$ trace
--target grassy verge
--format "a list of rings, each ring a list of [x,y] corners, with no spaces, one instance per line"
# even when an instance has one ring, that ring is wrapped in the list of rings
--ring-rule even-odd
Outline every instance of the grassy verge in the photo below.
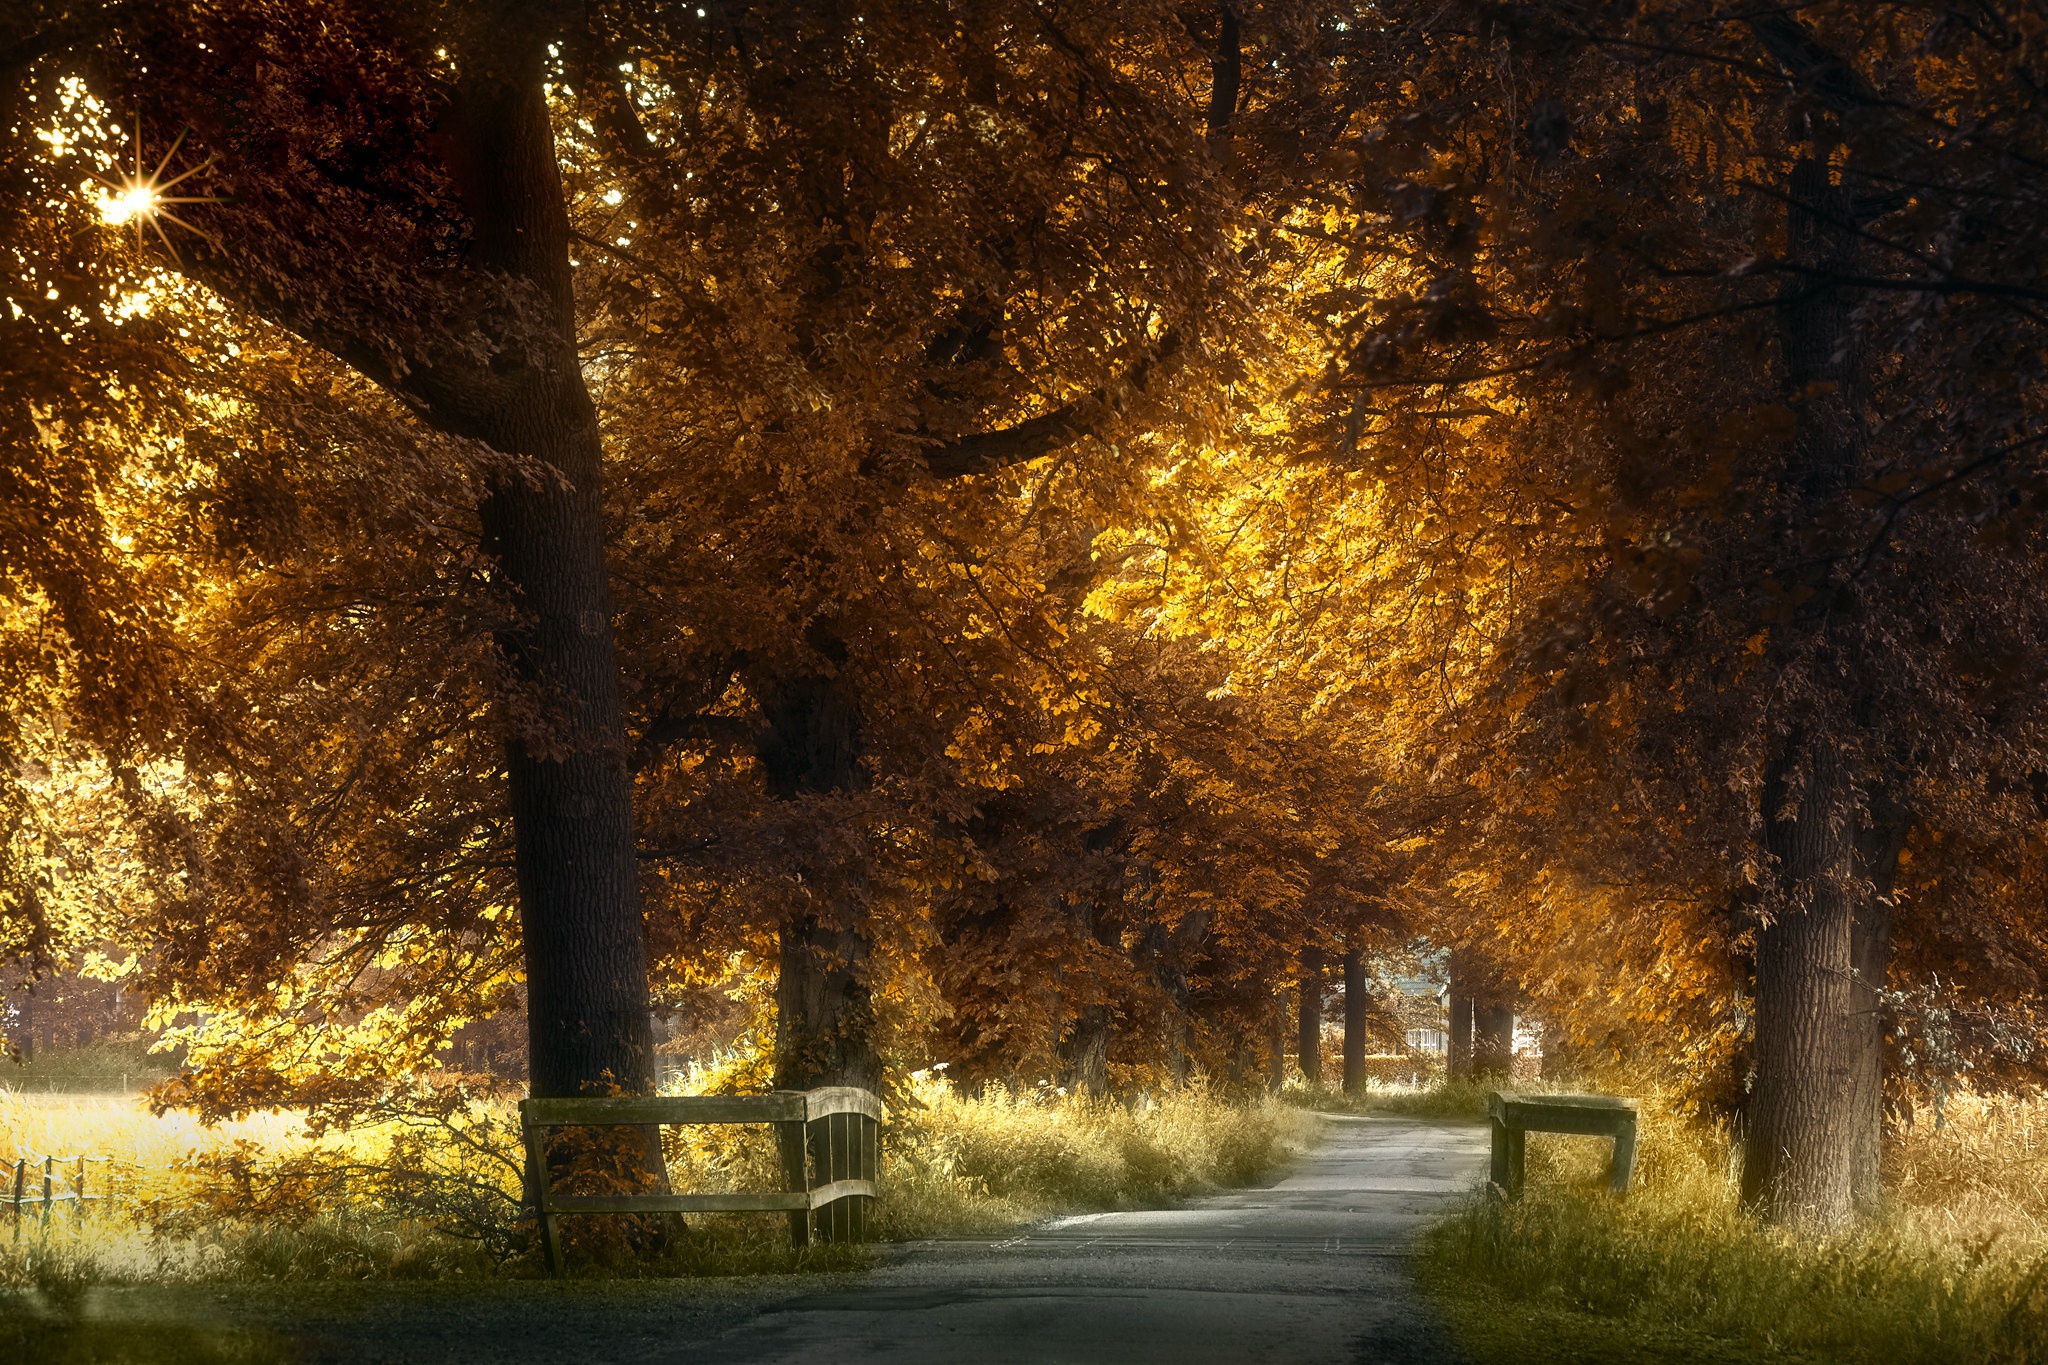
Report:
[[[1483,1120],[1488,1092],[1505,1087],[1498,1079],[1481,1080],[1440,1080],[1420,1088],[1368,1081],[1362,1089],[1350,1092],[1332,1086],[1309,1086],[1295,1080],[1283,1093],[1283,1100],[1320,1112],[1382,1114],[1447,1119]]]
[[[970,1099],[934,1084],[922,1086],[913,1095],[923,1109],[898,1108],[888,1169],[889,1194],[878,1209],[886,1237],[898,1240],[995,1231],[1055,1213],[1166,1206],[1205,1191],[1253,1183],[1303,1148],[1317,1131],[1317,1121],[1294,1106],[1268,1101],[1230,1103],[1199,1087],[1167,1091],[1130,1105],[1071,1098],[1049,1100],[1001,1093]]]
[[[0,1093],[0,1156],[86,1153],[115,1159],[88,1169],[93,1188],[116,1196],[81,1216],[61,1202],[46,1229],[32,1209],[19,1242],[0,1228],[0,1290],[58,1303],[62,1283],[125,1284],[487,1279],[540,1274],[532,1232],[519,1210],[520,1156],[510,1102],[483,1098],[459,1110],[315,1139],[283,1115],[205,1130],[175,1114],[154,1118],[135,1101]],[[887,1240],[994,1232],[1054,1213],[1165,1205],[1209,1189],[1248,1183],[1284,1160],[1314,1134],[1315,1118],[1279,1103],[1234,1104],[1200,1088],[1171,1091],[1131,1104],[997,1094],[969,1099],[934,1081],[916,1085],[894,1109],[884,1146],[885,1195],[874,1212],[877,1231]],[[864,1263],[871,1254],[855,1246],[792,1251],[779,1216],[709,1215],[691,1218],[686,1233],[658,1227],[622,1238],[611,1220],[564,1220],[582,1269],[620,1275],[722,1276],[841,1269]],[[768,1129],[721,1126],[670,1130],[667,1154],[675,1188],[708,1191],[774,1188],[780,1169]]]
[[[1424,1283],[1445,1304],[1470,1354],[1482,1365],[1621,1361],[1992,1363],[2048,1360],[2048,1163],[2031,1134],[2048,1131],[2048,1106],[1972,1098],[1953,1103],[1941,1132],[1925,1122],[1902,1133],[1889,1159],[1893,1205],[1881,1220],[1826,1240],[1791,1237],[1761,1225],[1739,1209],[1726,1137],[1650,1109],[1635,1185],[1622,1201],[1599,1193],[1603,1142],[1531,1135],[1528,1190],[1516,1203],[1480,1197],[1429,1235],[1423,1257]]]

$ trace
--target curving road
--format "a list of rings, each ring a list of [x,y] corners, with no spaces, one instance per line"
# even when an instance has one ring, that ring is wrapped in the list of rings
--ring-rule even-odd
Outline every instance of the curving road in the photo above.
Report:
[[[881,1268],[856,1275],[778,1276],[711,1281],[611,1280],[104,1287],[86,1295],[86,1319],[158,1339],[168,1361],[310,1365],[820,1365],[872,1361],[896,1365],[1210,1365],[1455,1361],[1457,1356],[1410,1281],[1405,1251],[1412,1236],[1476,1182],[1485,1164],[1485,1128],[1388,1117],[1330,1116],[1327,1138],[1273,1186],[1206,1197],[1180,1209],[1067,1217],[999,1240],[922,1242],[883,1248]]]
[[[1411,1284],[1406,1248],[1420,1228],[1473,1186],[1485,1167],[1485,1129],[1390,1117],[1331,1116],[1328,1139],[1271,1187],[1216,1195],[1170,1211],[1097,1214],[1062,1219],[998,1241],[916,1243],[897,1249],[887,1265],[845,1290],[773,1306],[713,1339],[649,1359],[708,1365],[806,1365],[871,1360],[902,1364],[1153,1365],[1452,1361],[1457,1354]]]

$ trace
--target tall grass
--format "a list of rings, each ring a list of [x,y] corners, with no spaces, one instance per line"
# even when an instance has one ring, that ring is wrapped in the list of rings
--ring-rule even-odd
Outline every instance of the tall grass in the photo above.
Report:
[[[1054,1213],[1164,1206],[1205,1191],[1252,1183],[1302,1149],[1317,1134],[1317,1120],[1292,1106],[1266,1100],[1232,1103],[1199,1086],[1166,1090],[1128,1103],[997,1091],[977,1098],[962,1097],[935,1080],[916,1084],[894,1116],[894,1138],[885,1172],[889,1194],[877,1210],[886,1236],[896,1239],[990,1232]]]
[[[1901,1133],[1888,1158],[1892,1203],[1883,1216],[1853,1231],[1822,1239],[1795,1237],[1764,1226],[1739,1208],[1735,1158],[1726,1134],[1648,1103],[1635,1183],[1619,1201],[1600,1193],[1605,1142],[1531,1134],[1525,1195],[1514,1203],[1481,1196],[1431,1234],[1424,1253],[1427,1281],[1447,1298],[1475,1356],[1486,1362],[1629,1359],[1824,1360],[1851,1362],[2024,1362],[2048,1358],[2048,1103],[1966,1096],[1951,1102],[1940,1132],[1926,1115]]]
[[[117,1159],[91,1168],[93,1186],[118,1196],[79,1216],[60,1203],[46,1228],[31,1209],[18,1242],[0,1214],[0,1288],[28,1289],[79,1278],[92,1282],[224,1282],[469,1277],[540,1274],[534,1239],[521,1209],[516,1113],[508,1099],[483,1097],[427,1122],[390,1121],[316,1139],[287,1114],[208,1129],[179,1114],[152,1117],[138,1100],[0,1093],[0,1157],[86,1154]],[[927,1076],[903,1093],[884,1135],[883,1191],[872,1222],[886,1240],[991,1233],[1052,1213],[1157,1205],[1257,1178],[1306,1143],[1317,1120],[1277,1102],[1235,1104],[1196,1086],[1124,1103],[1002,1093],[969,1099]],[[580,1267],[626,1274],[736,1274],[840,1268],[863,1262],[859,1248],[791,1249],[779,1215],[693,1216],[686,1235],[582,1246]],[[769,1129],[723,1125],[668,1129],[665,1150],[674,1188],[705,1192],[776,1188],[781,1171]]]

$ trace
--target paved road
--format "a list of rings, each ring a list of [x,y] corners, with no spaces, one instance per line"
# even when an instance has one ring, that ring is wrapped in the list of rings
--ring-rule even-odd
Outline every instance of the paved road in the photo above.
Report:
[[[1230,1365],[1453,1361],[1457,1358],[1410,1282],[1405,1252],[1412,1235],[1476,1181],[1484,1165],[1485,1129],[1384,1117],[1331,1117],[1329,1138],[1273,1186],[1213,1196],[1176,1210],[1075,1216],[1000,1240],[927,1242],[885,1248],[873,1272],[706,1281],[600,1280],[107,1288],[88,1295],[88,1317],[161,1336],[165,1361],[363,1365],[832,1365],[872,1361],[896,1365]]]
[[[1172,1211],[1100,1214],[1069,1218],[999,1241],[912,1243],[848,1289],[774,1306],[714,1339],[657,1359],[705,1365],[809,1365],[874,1360],[896,1365],[1095,1365],[1229,1365],[1452,1361],[1456,1355],[1411,1283],[1405,1255],[1411,1237],[1475,1182],[1484,1167],[1485,1130],[1395,1118],[1337,1116],[1327,1141],[1271,1188],[1231,1192]]]

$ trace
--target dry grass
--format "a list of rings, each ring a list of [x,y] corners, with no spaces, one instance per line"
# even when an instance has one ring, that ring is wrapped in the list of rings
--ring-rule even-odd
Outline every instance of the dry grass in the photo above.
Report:
[[[935,1080],[917,1084],[909,1097],[923,1107],[899,1106],[888,1169],[889,1196],[879,1209],[886,1235],[894,1239],[990,1232],[1054,1213],[1169,1205],[1196,1193],[1249,1183],[1303,1149],[1319,1130],[1316,1120],[1295,1107],[1268,1101],[1231,1104],[1201,1086],[1169,1090],[1126,1103],[994,1092],[979,1098],[962,1097]]]
[[[1939,1132],[1928,1114],[1902,1132],[1889,1157],[1892,1206],[1877,1222],[1831,1239],[1801,1239],[1762,1226],[1738,1207],[1733,1157],[1725,1133],[1687,1123],[1654,1101],[1648,1103],[1636,1185],[1618,1202],[1598,1192],[1606,1144],[1593,1140],[1531,1135],[1528,1191],[1514,1204],[1482,1197],[1432,1234],[1425,1257],[1428,1282],[1445,1296],[1474,1356],[1490,1365],[1540,1361],[1672,1360],[1998,1363],[2048,1360],[2048,1142],[2048,1102],[1971,1096],[1951,1101]]]
[[[0,1285],[58,1295],[75,1282],[226,1282],[469,1277],[539,1274],[531,1233],[520,1212],[516,1118],[508,1100],[482,1100],[449,1122],[413,1127],[394,1122],[314,1140],[287,1114],[207,1129],[179,1114],[152,1117],[139,1100],[0,1093],[0,1157],[87,1154],[116,1160],[89,1168],[91,1187],[118,1195],[80,1217],[60,1203],[46,1231],[32,1210],[18,1242],[0,1225]],[[896,1105],[885,1144],[885,1196],[876,1210],[879,1232],[888,1239],[987,1233],[1056,1212],[1157,1205],[1255,1178],[1306,1143],[1317,1121],[1288,1105],[1230,1103],[1198,1087],[1172,1091],[1127,1104],[1003,1094],[967,1099],[925,1077]],[[691,1219],[688,1235],[647,1244],[585,1247],[582,1268],[620,1274],[740,1274],[842,1268],[864,1262],[858,1247],[792,1251],[779,1216],[715,1215]],[[670,1130],[666,1150],[675,1187],[702,1191],[773,1188],[780,1171],[767,1129],[720,1126]],[[29,1193],[41,1192],[39,1165]]]

